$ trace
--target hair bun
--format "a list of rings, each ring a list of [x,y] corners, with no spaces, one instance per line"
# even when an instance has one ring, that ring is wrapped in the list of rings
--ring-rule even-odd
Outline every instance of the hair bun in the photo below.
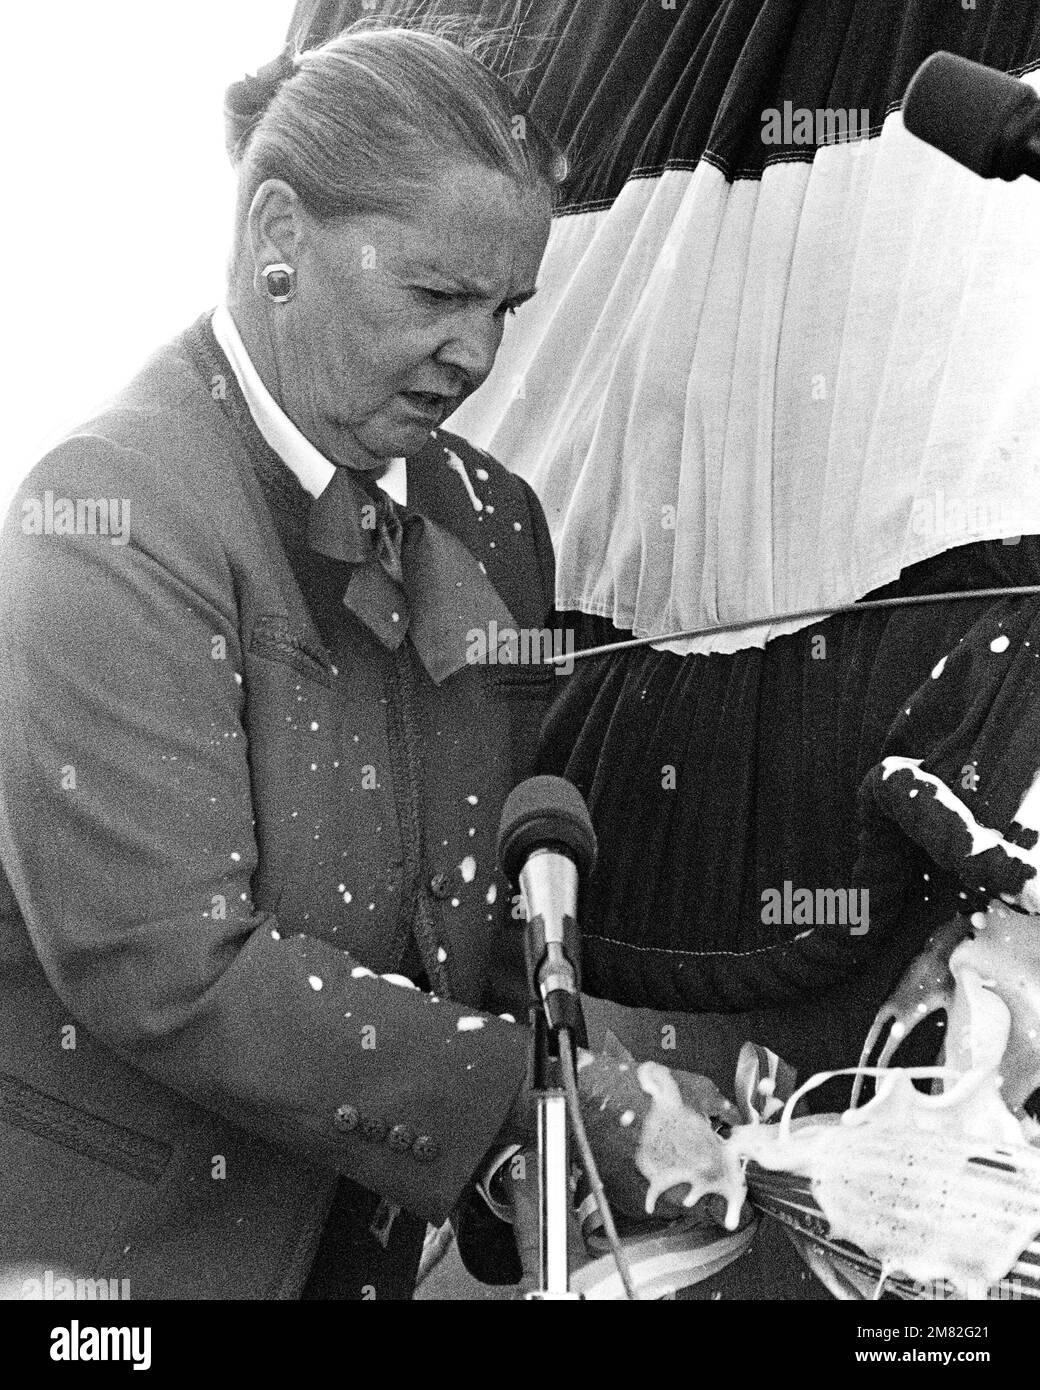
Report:
[[[293,52],[284,49],[275,59],[265,64],[254,75],[247,75],[230,85],[225,92],[224,106],[225,142],[228,153],[233,161],[237,158],[243,144],[265,111],[282,83],[294,75],[296,68]]]

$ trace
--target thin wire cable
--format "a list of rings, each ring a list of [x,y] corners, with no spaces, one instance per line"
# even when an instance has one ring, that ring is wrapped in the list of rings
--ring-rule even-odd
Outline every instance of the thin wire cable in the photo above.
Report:
[[[559,1034],[562,1073],[568,1113],[581,1158],[604,1225],[604,1231],[628,1300],[640,1301],[632,1278],[629,1264],[619,1238],[597,1165],[588,1140],[581,1114],[576,1077],[574,1053],[570,1036],[565,1028]]]
[[[1023,597],[1040,595],[1040,585],[1033,585],[896,597],[887,599],[869,600],[835,606],[824,606],[768,615],[711,626],[640,638],[626,639],[570,653],[564,653],[547,658],[536,664],[554,666],[593,657],[665,643],[691,639],[811,618],[955,601],[984,600],[1005,597]]]

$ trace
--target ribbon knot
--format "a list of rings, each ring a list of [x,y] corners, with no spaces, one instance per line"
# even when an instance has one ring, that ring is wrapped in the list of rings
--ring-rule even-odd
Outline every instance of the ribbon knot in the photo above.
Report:
[[[312,550],[353,567],[343,595],[343,604],[388,650],[396,650],[408,635],[432,680],[437,684],[467,664],[467,633],[476,627],[486,631],[491,621],[512,627],[512,615],[472,554],[455,536],[423,515],[406,509],[402,512],[382,490],[345,467],[338,467],[325,490],[311,505],[308,523],[308,540]]]
[[[375,501],[376,514],[375,541],[376,556],[380,565],[394,583],[403,589],[404,583],[402,556],[405,528],[397,508],[391,498],[381,492]]]

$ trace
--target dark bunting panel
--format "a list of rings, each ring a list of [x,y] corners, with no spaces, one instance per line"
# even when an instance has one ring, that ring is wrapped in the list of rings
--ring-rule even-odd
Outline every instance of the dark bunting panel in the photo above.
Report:
[[[307,45],[322,42],[357,20],[375,16],[404,23],[470,16],[491,31],[522,25],[519,34],[504,44],[494,66],[509,74],[541,124],[573,153],[575,168],[564,199],[569,210],[609,204],[632,176],[649,177],[671,168],[691,168],[704,156],[731,177],[758,177],[767,161],[813,158],[813,149],[791,142],[768,148],[761,140],[761,112],[790,100],[794,108],[888,112],[899,106],[911,75],[930,52],[946,49],[1006,71],[1022,69],[1040,60],[1040,11],[1026,0],[989,0],[974,7],[920,0],[379,0],[299,0],[289,32]]]

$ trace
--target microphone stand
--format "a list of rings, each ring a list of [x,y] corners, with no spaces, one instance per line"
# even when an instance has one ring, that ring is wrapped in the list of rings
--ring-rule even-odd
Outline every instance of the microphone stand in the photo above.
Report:
[[[585,1045],[585,1025],[580,998],[554,991],[544,1006],[539,998],[531,1007],[531,1087],[535,1100],[535,1140],[538,1157],[538,1284],[524,1297],[532,1301],[565,1300],[580,1301],[583,1296],[570,1290],[570,1253],[567,1245],[570,1205],[570,1148],[567,1131],[567,1097],[563,1082],[564,1059],[560,1055],[560,1034],[566,1033],[571,1045],[566,1050],[573,1067],[578,1045]],[[565,1004],[563,1011],[553,1007],[550,1001]],[[551,1027],[548,1015],[556,1016]],[[535,981],[535,998],[539,992]]]
[[[532,1010],[531,1088],[536,1102],[536,1143],[538,1178],[538,1284],[525,1297],[528,1301],[581,1300],[583,1296],[571,1290],[568,1241],[569,1213],[571,1203],[568,1112],[563,1067],[574,1066],[577,1046],[587,1042],[583,1013],[572,968],[555,941],[550,943],[544,961],[531,970]],[[561,1034],[567,1034],[570,1045],[561,1057]]]
[[[536,1110],[538,1261],[537,1286],[524,1296],[529,1300],[581,1299],[582,1295],[571,1290],[568,1243],[571,1205],[569,1130],[573,1126],[577,1145],[610,1230],[614,1228],[581,1116],[577,1079],[577,1048],[588,1044],[580,991],[580,941],[577,918],[580,876],[591,871],[596,851],[595,835],[583,800],[573,785],[557,777],[533,777],[512,790],[503,809],[497,850],[504,875],[519,886],[523,906],[524,954],[530,1001],[531,1049],[528,1079]]]
[[[562,1076],[563,1061],[560,1056],[559,1033],[565,1028],[572,1040],[571,1057],[575,1057],[574,1030],[564,1025],[551,1029],[544,1008],[539,1000],[531,1009],[532,1037],[531,1079],[536,1105],[536,1139],[538,1182],[538,1284],[524,1296],[529,1301],[567,1300],[580,1301],[583,1295],[571,1291],[568,1242],[568,1218],[571,1198],[567,1103]],[[583,1020],[579,1031],[584,1041]],[[580,1019],[579,1003],[576,1011]]]

